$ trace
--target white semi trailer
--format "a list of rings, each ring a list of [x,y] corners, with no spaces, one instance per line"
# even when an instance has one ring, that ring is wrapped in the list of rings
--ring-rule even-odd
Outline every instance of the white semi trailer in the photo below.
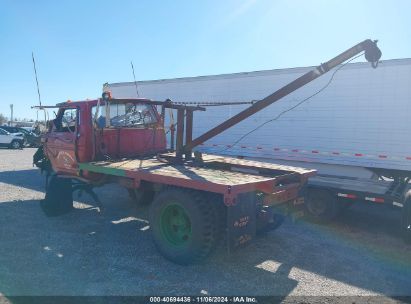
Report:
[[[376,204],[388,204],[402,209],[402,225],[406,238],[411,238],[411,199],[408,194],[411,171],[411,122],[411,59],[382,60],[377,69],[370,68],[369,63],[351,63],[343,67],[335,73],[319,78],[267,108],[203,144],[199,150],[206,152],[225,154],[317,169],[319,174],[309,181],[307,208],[311,215],[321,220],[332,220],[344,207],[360,201]],[[139,96],[159,101],[169,99],[177,103],[209,104],[206,112],[195,112],[194,138],[247,107],[255,100],[259,100],[313,68],[305,67],[197,77],[106,84],[103,90],[109,90],[115,98],[136,97],[136,84]],[[228,106],[214,106],[220,103],[228,103]],[[306,99],[319,91],[317,95]]]

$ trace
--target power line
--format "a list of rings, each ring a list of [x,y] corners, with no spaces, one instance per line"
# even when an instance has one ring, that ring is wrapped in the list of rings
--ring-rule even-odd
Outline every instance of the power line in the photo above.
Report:
[[[363,55],[365,53],[361,53],[340,66],[335,70],[326,84],[320,89],[313,94],[302,100],[295,105],[285,110],[280,113],[275,117],[266,121],[259,125],[255,128],[243,135],[231,145],[221,150],[215,152],[223,152],[233,147],[246,137],[258,130],[264,126],[269,123],[277,120],[283,115],[288,112],[289,112],[298,107],[313,97],[319,94],[327,88],[332,82],[336,73],[340,70],[346,65],[357,58]]]
[[[131,60],[132,74],[133,72],[134,82],[136,90],[137,97],[139,97],[139,94],[136,80],[134,68],[133,63]]]

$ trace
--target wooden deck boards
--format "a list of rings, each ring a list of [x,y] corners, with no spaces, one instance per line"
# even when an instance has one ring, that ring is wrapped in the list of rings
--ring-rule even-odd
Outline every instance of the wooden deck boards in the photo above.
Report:
[[[147,159],[145,160],[135,159],[133,160],[128,160],[112,162],[96,162],[90,163],[91,167],[89,167],[90,171],[93,171],[93,166],[102,167],[109,169],[121,171],[142,171],[147,173],[175,178],[200,181],[209,182],[221,185],[234,185],[254,183],[271,180],[276,176],[270,177],[262,176],[244,173],[227,171],[208,168],[195,167],[186,165],[180,165],[165,163],[155,159]]]
[[[310,176],[315,174],[315,170],[273,164],[212,155],[204,154],[203,159],[204,167],[196,167],[189,163],[181,164],[173,164],[162,161],[156,158],[146,159],[136,159],[120,160],[112,162],[102,161],[80,165],[81,169],[112,175],[125,176],[131,176],[140,172],[171,178],[175,178],[203,182],[207,182],[227,186],[243,185],[262,182],[272,180],[279,176],[295,173]],[[254,174],[253,170],[245,172],[232,171],[216,169],[216,163],[224,163],[234,166],[241,166],[258,169],[256,171],[260,168],[274,170],[268,175]],[[171,153],[163,156],[173,156]],[[211,168],[206,168],[208,163]]]
[[[290,173],[294,172],[300,174],[309,174],[310,176],[315,174],[316,170],[290,166],[283,165],[270,163],[266,162],[254,161],[222,156],[206,154],[203,154],[203,159],[205,163],[210,162],[216,162],[214,161],[228,163],[234,165],[239,165],[246,166],[255,167],[274,170],[285,171]]]

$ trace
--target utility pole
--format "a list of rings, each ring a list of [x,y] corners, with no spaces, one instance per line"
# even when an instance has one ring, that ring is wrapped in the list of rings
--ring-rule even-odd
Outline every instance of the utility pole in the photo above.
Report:
[[[10,126],[13,126],[13,104],[10,104],[11,115],[10,118]]]

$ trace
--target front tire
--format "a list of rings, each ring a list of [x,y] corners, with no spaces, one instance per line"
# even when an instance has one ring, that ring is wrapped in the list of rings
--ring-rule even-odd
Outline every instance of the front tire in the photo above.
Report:
[[[186,265],[199,262],[208,256],[214,248],[218,239],[215,218],[214,219],[215,212],[213,207],[213,203],[207,200],[208,195],[196,191],[174,188],[168,188],[157,195],[152,204],[150,210],[150,225],[154,242],[158,250],[164,257],[173,262],[182,265]]]
[[[40,206],[45,214],[50,217],[53,216],[57,216],[66,214],[73,210],[72,184],[70,179],[62,178],[56,177],[58,176],[53,176],[47,186],[46,192],[45,199],[40,202]]]
[[[10,145],[10,148],[15,149],[21,149],[23,147],[22,142],[21,142],[18,140],[13,140]]]

